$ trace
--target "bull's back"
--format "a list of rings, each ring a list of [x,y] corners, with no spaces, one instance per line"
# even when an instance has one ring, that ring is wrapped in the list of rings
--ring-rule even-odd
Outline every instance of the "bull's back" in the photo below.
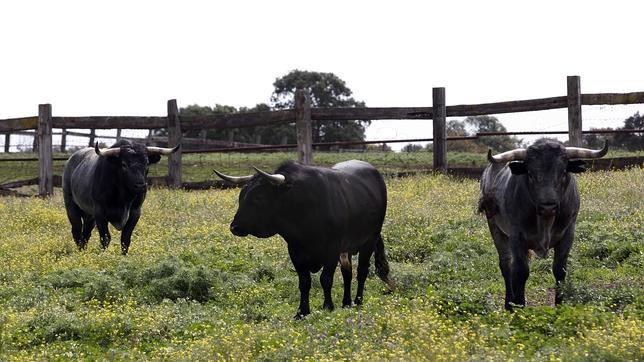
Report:
[[[369,193],[373,198],[382,208],[386,209],[387,195],[384,179],[378,170],[373,166],[365,161],[355,160],[351,160],[336,164],[331,168],[337,171],[348,180],[344,185],[349,191],[358,192],[365,191]]]
[[[64,167],[62,184],[64,200],[67,207],[72,203],[78,206],[85,212],[89,214],[93,214],[92,190],[94,171],[98,158],[93,148],[86,148],[76,152],[69,158]]]
[[[344,212],[337,215],[344,215],[342,222],[346,231],[349,244],[360,244],[380,232],[386,212],[387,196],[385,183],[381,174],[371,165],[366,162],[353,160],[336,164],[332,169],[338,179],[337,183],[339,190],[338,210],[342,208]]]

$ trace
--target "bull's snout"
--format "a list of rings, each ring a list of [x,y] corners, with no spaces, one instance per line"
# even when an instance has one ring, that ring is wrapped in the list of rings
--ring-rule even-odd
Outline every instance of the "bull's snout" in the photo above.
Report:
[[[241,237],[248,235],[247,233],[243,232],[239,226],[235,223],[233,222],[230,226],[230,230],[232,234],[238,236],[243,236]]]
[[[137,183],[133,185],[133,187],[134,191],[138,192],[142,192],[146,190],[147,188],[147,183],[143,182],[144,183]]]
[[[543,216],[552,216],[556,214],[558,205],[556,204],[558,203],[551,202],[547,202],[545,203],[540,203],[538,206],[538,213]]]

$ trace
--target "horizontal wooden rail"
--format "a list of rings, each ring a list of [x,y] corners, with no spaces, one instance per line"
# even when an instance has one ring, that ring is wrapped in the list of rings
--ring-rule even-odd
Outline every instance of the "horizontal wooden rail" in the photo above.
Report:
[[[293,110],[280,110],[278,111],[252,112],[228,114],[221,114],[205,116],[180,116],[181,122],[181,128],[185,130],[220,129],[235,128],[240,128],[258,126],[262,126],[294,122],[295,118]]]
[[[311,108],[311,119],[323,121],[352,120],[370,120],[393,119],[431,119],[432,107],[390,107],[386,108],[368,107],[345,107],[341,108]]]
[[[38,119],[37,115],[32,117],[28,117],[16,118],[0,120],[0,132],[9,132],[27,130],[32,130],[37,128],[38,123]]]
[[[589,94],[582,94],[581,97],[583,105],[603,105],[636,104],[644,103],[644,92],[633,92],[629,93],[611,93]]]
[[[162,116],[142,116],[138,117],[126,116],[91,116],[89,117],[52,117],[53,125],[54,128],[96,129],[113,129],[117,128],[130,129],[147,129],[166,128],[167,118]]]

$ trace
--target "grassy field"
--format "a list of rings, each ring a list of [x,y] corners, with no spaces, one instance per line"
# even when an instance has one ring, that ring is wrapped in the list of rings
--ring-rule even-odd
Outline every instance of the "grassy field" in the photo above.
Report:
[[[214,180],[212,170],[216,168],[222,172],[234,175],[248,174],[252,172],[252,165],[271,171],[275,169],[282,161],[297,159],[296,152],[276,152],[274,153],[224,153],[202,154],[188,154],[183,156],[183,181],[197,181]],[[323,166],[329,166],[345,160],[356,159],[367,161],[371,163],[384,173],[395,173],[403,171],[430,170],[433,164],[433,153],[422,151],[413,153],[395,152],[370,152],[366,153],[350,152],[337,153],[327,152],[314,152],[314,163]],[[38,177],[38,163],[33,160],[23,162],[0,162],[0,184],[11,181],[23,180]],[[487,165],[486,154],[476,153],[448,152],[448,165],[453,166],[482,167]],[[150,176],[167,176],[167,158],[163,157],[159,164],[150,167]],[[606,157],[642,156],[643,152],[630,152],[618,150],[610,150]],[[64,161],[54,161],[54,175],[62,175]],[[32,154],[2,154],[0,158],[36,157]],[[54,157],[68,157],[64,154],[55,154]]]
[[[439,175],[388,180],[390,199],[384,231],[385,244],[397,290],[387,295],[383,283],[372,275],[367,281],[364,306],[322,312],[322,291],[315,276],[311,293],[312,314],[303,321],[293,321],[298,302],[297,275],[292,268],[283,239],[234,238],[227,229],[236,209],[238,190],[188,192],[154,189],[149,192],[128,256],[120,256],[117,231],[110,249],[102,251],[95,233],[86,251],[78,252],[71,238],[59,191],[52,199],[0,198],[0,360],[67,360],[158,359],[181,360],[246,359],[357,360],[644,360],[644,208],[644,170],[636,170],[585,174],[578,178],[582,197],[577,236],[568,266],[567,301],[562,307],[553,307],[553,281],[550,258],[532,260],[526,295],[529,306],[512,314],[503,311],[503,281],[497,265],[497,256],[482,216],[475,214],[478,182]],[[336,306],[341,303],[341,276],[337,271],[333,291]]]

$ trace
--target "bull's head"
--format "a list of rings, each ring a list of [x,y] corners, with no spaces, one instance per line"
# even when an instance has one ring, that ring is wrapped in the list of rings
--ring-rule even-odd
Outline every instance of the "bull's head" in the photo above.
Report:
[[[230,231],[237,236],[246,236],[250,234],[257,237],[266,238],[275,235],[277,231],[275,223],[275,216],[279,211],[281,205],[280,200],[281,194],[287,190],[285,176],[281,174],[270,174],[254,167],[257,172],[255,175],[251,175],[238,177],[226,175],[214,170],[215,174],[224,180],[234,184],[244,185],[239,196],[239,207],[230,226]]]
[[[488,150],[488,160],[492,163],[501,163],[510,162],[509,167],[513,175],[526,175],[526,180],[530,194],[537,208],[537,214],[545,216],[552,216],[556,214],[562,194],[571,179],[569,173],[579,173],[585,171],[583,159],[601,158],[608,152],[608,143],[600,150],[572,147],[566,147],[558,141],[546,140],[540,140],[526,149],[516,149],[493,156]]]
[[[105,157],[110,164],[116,169],[116,173],[121,184],[130,192],[134,194],[139,194],[145,192],[147,188],[146,178],[149,170],[149,165],[159,162],[161,155],[168,155],[175,152],[179,149],[180,145],[178,145],[173,148],[147,147],[141,144],[131,142],[123,140],[118,142],[111,147],[102,149],[98,147],[98,143],[95,143],[95,153],[101,157]]]

